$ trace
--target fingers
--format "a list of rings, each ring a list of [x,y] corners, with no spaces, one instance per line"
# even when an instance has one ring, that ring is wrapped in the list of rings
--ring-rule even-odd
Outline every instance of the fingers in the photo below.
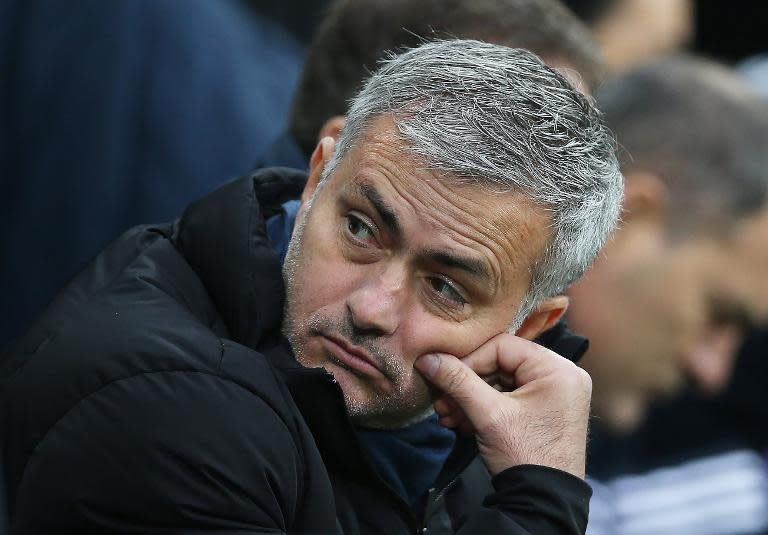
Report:
[[[434,406],[435,411],[438,415],[440,424],[447,427],[472,433],[474,429],[471,422],[458,404],[449,395],[444,395],[435,401]]]
[[[442,424],[462,432],[474,432],[480,452],[490,472],[496,474],[512,466],[523,464],[538,464],[563,470],[583,478],[584,470],[591,381],[587,373],[559,355],[531,342],[507,334],[494,337],[462,360],[447,354],[427,354],[416,360],[415,367],[434,385],[445,394],[434,403]],[[514,383],[514,392],[498,392],[480,376],[502,386]]]
[[[567,360],[555,353],[533,342],[508,334],[501,334],[492,338],[487,342],[461,360],[479,376],[492,376],[497,373],[501,384],[520,386],[554,372],[558,367],[570,364]]]
[[[454,356],[445,354],[431,354],[420,357],[414,365],[425,377],[442,391],[450,396],[477,427],[485,420],[499,393],[484,381],[464,363]],[[446,411],[450,408],[447,401],[442,405]]]

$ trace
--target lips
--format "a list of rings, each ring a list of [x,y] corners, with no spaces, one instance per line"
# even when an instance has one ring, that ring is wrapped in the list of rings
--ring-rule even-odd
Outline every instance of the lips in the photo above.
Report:
[[[356,372],[370,376],[381,377],[384,375],[370,356],[361,349],[349,344],[344,340],[340,338],[323,334],[320,337],[321,342],[325,349],[331,353],[340,363]]]

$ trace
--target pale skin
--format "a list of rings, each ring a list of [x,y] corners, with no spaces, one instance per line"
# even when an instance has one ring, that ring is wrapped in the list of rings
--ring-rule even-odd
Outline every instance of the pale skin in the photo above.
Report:
[[[570,325],[590,338],[590,350],[581,363],[594,378],[593,409],[603,424],[617,432],[630,432],[642,423],[652,401],[679,392],[688,377],[701,392],[712,395],[722,390],[728,383],[742,336],[741,326],[726,319],[714,323],[713,314],[722,309],[721,302],[711,299],[716,296],[747,316],[760,317],[760,307],[765,308],[764,279],[766,260],[758,260],[761,253],[760,216],[751,217],[724,238],[705,229],[687,236],[681,241],[670,241],[668,224],[670,198],[664,179],[650,172],[636,169],[625,172],[625,193],[621,225],[588,272],[568,290],[572,303],[569,316]]]
[[[496,198],[483,191],[446,185],[427,170],[411,165],[392,135],[393,125],[378,120],[360,149],[349,153],[316,196],[304,230],[306,242],[296,263],[293,302],[289,312],[295,327],[292,343],[300,361],[307,366],[323,366],[336,376],[348,405],[358,407],[362,414],[386,395],[403,400],[407,409],[430,403],[428,381],[444,393],[434,405],[444,425],[475,433],[482,457],[493,475],[515,465],[536,464],[557,468],[583,478],[591,384],[588,374],[564,358],[529,341],[558,321],[568,304],[563,295],[546,300],[523,322],[515,335],[505,333],[529,284],[528,265],[546,244],[547,217],[520,198]],[[334,138],[324,137],[313,154],[299,221],[334,150]],[[397,220],[399,232],[394,232],[364,195],[372,187]],[[364,353],[377,368],[344,364],[337,342]],[[472,270],[446,262],[435,250],[469,263]],[[346,324],[359,335],[359,343],[336,326]],[[479,377],[487,377],[501,392]]]

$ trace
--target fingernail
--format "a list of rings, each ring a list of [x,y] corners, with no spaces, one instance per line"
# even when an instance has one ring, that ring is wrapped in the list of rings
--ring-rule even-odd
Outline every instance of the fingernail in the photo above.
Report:
[[[428,377],[433,377],[436,373],[440,364],[440,357],[436,354],[425,354],[417,359],[414,364],[418,370]]]

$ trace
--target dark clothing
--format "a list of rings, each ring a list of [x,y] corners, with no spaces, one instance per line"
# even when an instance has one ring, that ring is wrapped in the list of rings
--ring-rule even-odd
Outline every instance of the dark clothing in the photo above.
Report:
[[[440,425],[436,413],[427,418],[401,429],[391,430],[357,429],[358,438],[369,456],[378,474],[410,505],[416,505],[421,496],[432,486],[455,445],[456,433],[449,429]]]
[[[255,159],[282,130],[303,56],[301,46],[280,26],[244,8],[241,0],[79,0],[73,3],[56,0],[3,0],[0,4],[0,162],[0,349],[25,330],[60,288],[116,236],[138,223],[176,218],[186,205],[227,181],[248,171]]]
[[[748,534],[768,533],[768,476],[765,454],[768,443],[768,400],[765,393],[768,380],[768,330],[764,327],[750,332],[738,355],[730,383],[719,395],[708,397],[690,389],[677,399],[661,402],[652,407],[644,423],[634,433],[616,434],[597,423],[592,426],[587,468],[596,492],[592,500],[589,534],[596,535],[630,532],[638,534],[662,533],[689,534],[715,533],[722,534]]]
[[[266,227],[267,235],[273,250],[280,258],[281,266],[284,262],[290,241],[292,235],[296,217],[301,203],[300,200],[290,200],[283,204],[279,212],[271,217],[266,222]]]
[[[376,473],[349,422],[340,388],[327,371],[300,367],[280,333],[284,293],[279,260],[267,241],[264,221],[300,192],[306,175],[288,170],[267,170],[231,183],[188,207],[179,222],[138,227],[124,234],[63,290],[36,325],[0,361],[0,447],[12,534],[64,532],[327,533],[415,533],[424,523],[448,533],[583,533],[590,491],[588,484],[564,472],[540,466],[515,466],[491,478],[476,462],[464,470],[477,456],[472,439],[459,440],[431,491],[414,512]],[[462,489],[463,473],[478,476],[488,490],[484,497],[473,493],[446,520],[440,503]]]
[[[588,460],[588,475],[603,480],[628,474],[638,473],[704,456],[741,448],[763,451],[768,448],[768,389],[768,326],[750,332],[742,346],[736,359],[732,377],[724,391],[715,396],[706,396],[690,388],[678,399],[662,401],[652,406],[644,423],[635,431],[625,434],[615,434],[597,423],[592,426]]]

